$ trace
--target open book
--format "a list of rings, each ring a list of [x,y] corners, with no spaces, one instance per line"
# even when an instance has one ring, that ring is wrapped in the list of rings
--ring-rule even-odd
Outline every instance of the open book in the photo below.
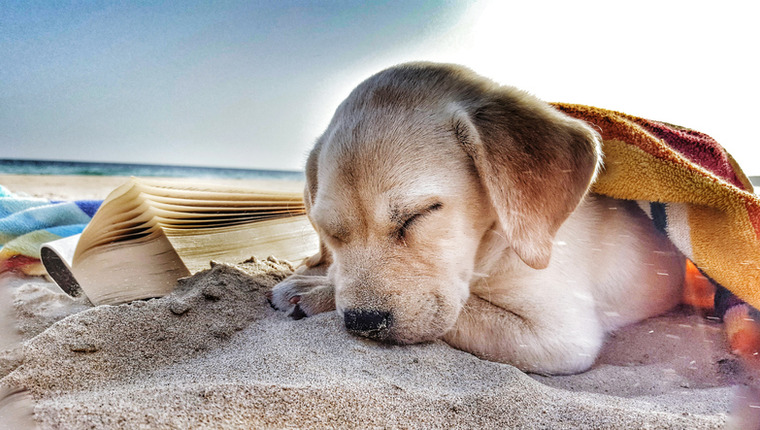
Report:
[[[302,193],[257,190],[209,184],[197,184],[173,180],[133,179],[113,191],[106,199],[80,236],[45,244],[41,251],[42,261],[50,275],[63,290],[73,295],[83,292],[93,304],[117,304],[139,299],[162,296],[174,290],[178,279],[209,267],[210,260],[237,263],[253,256],[265,258],[271,255],[281,259],[298,262],[318,251],[318,239],[306,216]]]

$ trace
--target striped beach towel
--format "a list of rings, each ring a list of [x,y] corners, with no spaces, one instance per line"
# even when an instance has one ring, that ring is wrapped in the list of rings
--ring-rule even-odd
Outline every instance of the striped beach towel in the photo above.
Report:
[[[760,321],[760,270],[760,202],[751,183],[731,156],[710,136],[690,129],[607,110],[579,105],[558,103],[554,106],[569,115],[587,122],[600,133],[603,141],[604,167],[592,190],[597,193],[620,199],[636,200],[656,225],[702,273],[716,284],[715,313],[726,321],[729,337],[753,319]],[[760,331],[752,341],[760,345]]]
[[[66,201],[52,201],[45,199],[16,195],[0,185],[0,273],[8,271],[17,271],[25,274],[34,275],[44,274],[44,270],[40,262],[40,246],[44,243],[81,233],[100,205],[102,201],[94,200]]]

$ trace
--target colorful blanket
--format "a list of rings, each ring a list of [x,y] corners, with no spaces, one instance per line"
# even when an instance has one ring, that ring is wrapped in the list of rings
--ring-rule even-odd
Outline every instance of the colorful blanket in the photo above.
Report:
[[[585,121],[598,130],[603,140],[604,168],[593,188],[593,192],[621,199],[637,200],[658,228],[665,233],[684,255],[694,263],[702,273],[718,284],[715,307],[717,316],[724,317],[731,307],[741,303],[736,297],[760,310],[760,202],[750,182],[733,159],[716,141],[706,134],[666,123],[648,120],[617,112],[587,106],[558,103],[554,105],[567,114]],[[746,307],[736,319],[746,318],[747,312],[758,313]]]
[[[44,270],[39,262],[40,254],[40,246],[44,243],[80,233],[90,220],[102,201],[85,200],[75,201],[52,201],[45,199],[15,195],[0,185],[0,273],[7,271],[20,271],[26,274],[43,274]]]

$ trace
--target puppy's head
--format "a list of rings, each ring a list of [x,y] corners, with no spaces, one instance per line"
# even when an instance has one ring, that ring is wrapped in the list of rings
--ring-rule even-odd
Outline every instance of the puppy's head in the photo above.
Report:
[[[401,343],[413,343],[438,338],[451,328],[469,295],[469,286],[486,248],[486,238],[496,233],[528,265],[537,269],[548,266],[554,234],[583,197],[596,172],[599,158],[599,138],[583,123],[569,118],[537,99],[511,87],[501,87],[458,66],[422,63],[397,66],[375,75],[357,87],[339,107],[326,132],[319,139],[308,160],[306,198],[309,215],[333,261],[329,274],[336,286],[336,305],[350,331],[371,337]]]

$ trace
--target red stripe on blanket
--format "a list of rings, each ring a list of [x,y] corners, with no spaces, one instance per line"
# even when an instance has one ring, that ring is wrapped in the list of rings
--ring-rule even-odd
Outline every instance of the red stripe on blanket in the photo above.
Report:
[[[656,137],[665,141],[668,145],[682,154],[686,158],[741,189],[747,191],[736,175],[725,150],[713,138],[706,134],[693,130],[674,125],[646,119],[627,117],[637,123]]]
[[[662,140],[657,138],[640,124],[636,122],[639,118],[622,113],[588,106],[557,103],[552,103],[552,105],[567,114],[590,124],[595,130],[599,132],[603,141],[616,140],[632,145],[661,160],[669,160],[677,163],[675,151],[665,145]]]
[[[39,259],[23,255],[16,255],[6,259],[0,260],[0,273],[22,271],[23,268],[30,265],[39,263],[41,261]]]

